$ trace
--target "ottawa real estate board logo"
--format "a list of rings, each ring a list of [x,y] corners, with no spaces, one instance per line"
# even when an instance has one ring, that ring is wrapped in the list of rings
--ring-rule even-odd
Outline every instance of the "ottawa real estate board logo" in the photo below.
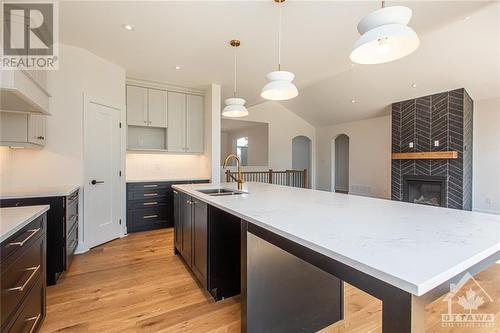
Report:
[[[17,2],[2,1],[1,10],[2,23],[1,27],[3,40],[2,45],[0,67],[2,69],[45,70],[51,70],[58,69],[58,7],[56,2]]]
[[[441,325],[444,327],[460,327],[469,329],[480,328],[491,328],[495,327],[495,314],[483,310],[488,303],[492,303],[493,299],[474,278],[474,277],[467,272],[458,283],[450,285],[450,292],[444,297],[443,301],[447,303],[447,313],[441,314]]]

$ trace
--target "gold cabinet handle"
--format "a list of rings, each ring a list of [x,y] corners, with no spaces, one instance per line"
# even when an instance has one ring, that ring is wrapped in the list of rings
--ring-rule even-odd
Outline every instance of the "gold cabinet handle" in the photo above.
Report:
[[[22,241],[20,242],[12,242],[7,245],[12,246],[23,246],[26,242],[37,234],[41,229],[42,228],[38,228],[36,229],[32,229],[28,230],[31,234]]]
[[[35,332],[35,329],[41,317],[41,314],[38,314],[38,315],[34,317],[28,318],[25,320],[26,322],[33,321],[35,322],[33,324],[29,331],[29,333],[31,333]]]
[[[147,188],[154,188],[159,186],[156,184],[151,184],[149,185],[145,185],[142,187]]]
[[[40,268],[42,266],[38,265],[37,267],[32,267],[25,270],[27,271],[32,270],[32,272],[26,281],[20,286],[7,289],[9,291],[23,291],[27,286],[36,274]]]
[[[156,205],[159,203],[155,201],[153,202],[147,202],[143,203],[144,206],[155,205]]]
[[[156,196],[159,194],[157,193],[145,193],[143,196],[145,197]]]
[[[143,216],[143,219],[155,218],[159,216],[155,214],[156,215],[149,215]]]

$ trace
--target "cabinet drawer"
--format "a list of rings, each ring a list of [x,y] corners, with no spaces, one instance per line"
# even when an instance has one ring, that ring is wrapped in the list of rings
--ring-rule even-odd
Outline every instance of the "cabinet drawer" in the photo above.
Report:
[[[149,208],[133,210],[128,212],[127,227],[129,232],[148,230],[158,228],[165,227],[169,224],[167,211],[166,207],[158,207],[154,208]]]
[[[12,257],[12,260],[2,263],[1,282],[1,315],[2,327],[12,316],[25,296],[29,291],[36,281],[42,277],[43,271],[43,257],[45,253],[44,248],[45,237],[39,237],[36,241],[22,251],[19,256]]]
[[[71,263],[74,252],[78,244],[78,226],[74,226],[70,231],[67,237],[66,254],[66,269],[68,269],[70,264]]]
[[[66,221],[66,236],[68,237],[69,234],[76,224],[78,224],[78,214],[73,214],[69,216]]]
[[[6,332],[13,333],[24,332],[29,333],[38,331],[45,316],[45,298],[44,296],[45,292],[42,278],[38,278],[35,282],[33,287],[30,291],[29,294],[23,303],[17,317],[9,328],[7,328]]]
[[[12,236],[3,242],[0,246],[0,259],[3,263],[9,256],[28,247],[39,237],[46,232],[45,231],[44,218],[45,214],[44,214],[33,221],[17,232]]]
[[[131,200],[147,200],[161,198],[165,198],[167,195],[167,190],[163,189],[164,190],[156,190],[152,189],[152,190],[143,191],[139,192],[129,192],[128,195],[128,199]]]
[[[128,183],[127,186],[128,191],[148,191],[162,189],[167,189],[169,186],[169,184],[164,182],[147,182],[143,183]]]
[[[130,209],[137,209],[152,208],[161,207],[165,208],[167,206],[168,202],[165,198],[159,198],[157,199],[137,200],[132,200],[127,203],[127,208]]]

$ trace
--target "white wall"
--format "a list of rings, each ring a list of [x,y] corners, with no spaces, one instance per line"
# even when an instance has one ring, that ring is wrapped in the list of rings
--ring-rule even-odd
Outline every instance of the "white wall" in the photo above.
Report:
[[[11,181],[9,185],[13,188],[29,188],[66,184],[83,184],[83,97],[84,93],[96,100],[119,106],[125,106],[125,72],[123,68],[106,61],[83,49],[65,45],[60,45],[60,68],[56,71],[49,71],[47,80],[48,90],[51,94],[50,103],[50,111],[52,116],[47,117],[47,135],[46,146],[42,150],[22,149],[15,149],[11,151],[10,165],[3,172],[10,172]]]
[[[299,135],[307,136],[312,142],[312,162],[313,160],[312,170],[315,171],[316,145],[316,130],[313,126],[280,104],[272,101],[268,101],[248,108],[249,115],[244,119],[250,121],[264,122],[269,124],[269,168],[279,170],[292,169],[292,142],[293,138]],[[314,189],[315,183],[315,174],[313,171],[311,182]]]
[[[334,139],[341,134],[348,134],[350,147],[349,162],[350,167],[349,174],[350,193],[386,198],[390,198],[391,140],[391,123],[390,116],[375,118],[325,127],[317,128],[317,188],[328,191],[332,190],[332,164],[333,158],[332,151]]]
[[[474,103],[473,146],[473,209],[493,213],[500,214],[500,98],[494,99],[478,101]]]

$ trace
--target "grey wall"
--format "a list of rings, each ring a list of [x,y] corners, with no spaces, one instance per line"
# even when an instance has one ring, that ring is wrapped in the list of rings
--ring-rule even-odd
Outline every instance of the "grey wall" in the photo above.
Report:
[[[344,134],[340,134],[335,140],[335,190],[345,191],[349,191],[349,137]]]
[[[307,169],[308,173],[309,184],[310,186],[311,168],[311,157],[312,159],[311,145],[312,143],[310,139],[304,136],[298,136],[292,139],[292,169],[298,170]]]
[[[236,139],[243,137],[248,137],[248,166],[268,166],[269,144],[269,125],[263,122],[262,124],[250,126],[250,127],[221,132],[221,165],[228,154],[232,153],[236,154]],[[235,165],[233,160],[231,165]]]

